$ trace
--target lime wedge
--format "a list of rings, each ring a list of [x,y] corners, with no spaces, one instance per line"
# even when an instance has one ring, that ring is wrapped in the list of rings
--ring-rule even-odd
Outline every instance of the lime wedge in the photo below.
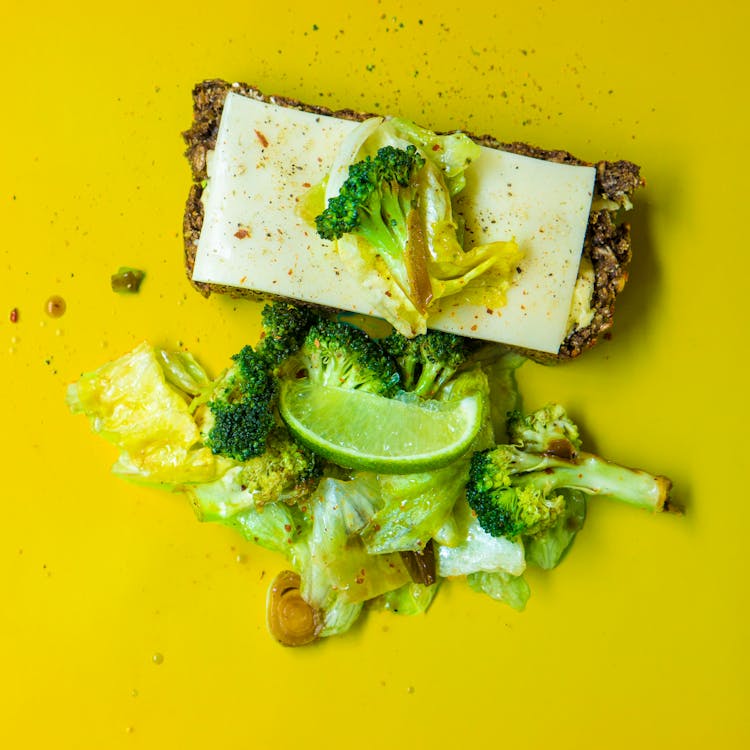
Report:
[[[466,452],[480,428],[483,410],[480,394],[473,394],[456,401],[424,401],[414,398],[392,399],[361,391],[317,385],[306,379],[286,382],[282,388],[279,401],[280,412],[290,431],[299,441],[314,451],[343,467],[397,474],[413,473],[445,466]]]

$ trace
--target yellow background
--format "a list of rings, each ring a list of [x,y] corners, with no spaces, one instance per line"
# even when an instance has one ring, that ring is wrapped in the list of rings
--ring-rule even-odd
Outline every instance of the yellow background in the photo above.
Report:
[[[664,0],[631,2],[433,3],[363,2],[335,12],[333,3],[148,3],[135,0],[108,11],[103,3],[18,3],[4,11],[0,202],[0,433],[3,513],[0,528],[0,746],[11,748],[467,747],[481,745],[569,748],[742,747],[748,744],[748,638],[747,323],[747,9],[738,0],[696,4]],[[251,82],[263,90],[325,105],[397,113],[436,129],[458,128],[570,150],[585,159],[628,158],[641,164],[648,183],[632,216],[635,252],[630,284],[621,298],[613,338],[574,363],[555,369],[526,365],[520,377],[528,407],[559,399],[582,425],[589,449],[672,477],[688,515],[655,517],[603,501],[592,501],[587,525],[566,562],[550,575],[528,574],[533,596],[523,615],[450,582],[424,618],[372,614],[349,635],[302,650],[283,649],[270,640],[264,626],[264,592],[283,562],[220,527],[198,524],[183,498],[127,485],[108,474],[115,452],[64,407],[65,385],[145,338],[157,344],[188,347],[215,373],[239,347],[257,336],[258,306],[196,295],[185,280],[181,260],[181,215],[190,177],[179,132],[190,126],[192,83],[211,76]],[[139,296],[121,297],[109,291],[109,275],[121,265],[142,267],[149,273]],[[45,300],[54,293],[66,298],[68,311],[57,321],[44,315]]]

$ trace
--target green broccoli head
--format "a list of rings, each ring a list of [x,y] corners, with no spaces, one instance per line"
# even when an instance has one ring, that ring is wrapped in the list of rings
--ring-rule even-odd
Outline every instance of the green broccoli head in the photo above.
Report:
[[[543,533],[554,525],[565,510],[565,489],[606,497],[638,507],[654,511],[669,510],[670,479],[640,470],[625,467],[590,453],[580,451],[580,441],[577,428],[560,406],[550,405],[525,418],[515,414],[508,429],[514,445],[499,445],[492,449],[475,453],[472,458],[466,492],[468,501],[485,531],[496,536],[532,536]]]
[[[280,500],[291,504],[303,501],[313,492],[322,474],[322,460],[315,454],[296,442],[282,425],[278,425],[268,434],[264,454],[249,459],[244,464],[239,474],[239,480],[243,489],[250,493],[256,506]]]
[[[347,323],[320,319],[310,328],[300,352],[301,365],[311,380],[322,385],[354,390],[358,389],[389,397],[395,394],[399,383],[399,373],[392,358],[385,352],[378,342],[361,329]]]
[[[349,233],[359,234],[380,251],[392,257],[402,257],[408,238],[408,218],[415,201],[414,177],[425,164],[425,160],[413,145],[409,145],[405,150],[386,145],[378,151],[375,157],[368,157],[350,166],[348,176],[337,196],[330,199],[326,208],[315,220],[318,234],[324,239],[333,240]]]
[[[532,535],[545,530],[555,523],[565,509],[564,497],[553,490],[514,481],[515,468],[513,450],[506,446],[499,447],[474,453],[470,465],[469,480],[466,490],[468,502],[483,529],[492,536],[512,538],[527,535]]]
[[[430,330],[426,333],[412,338],[408,338],[395,331],[382,340],[383,347],[396,361],[401,373],[403,388],[425,398],[434,398],[441,389],[467,360],[476,348],[475,342],[470,339],[454,334]]]
[[[309,329],[318,317],[311,307],[284,300],[277,300],[265,306],[261,313],[263,336],[257,348],[257,353],[265,359],[272,368],[276,368],[299,350]]]
[[[507,429],[510,443],[524,450],[536,453],[547,453],[566,458],[574,458],[581,447],[581,442],[578,427],[568,416],[564,408],[557,404],[550,404],[525,417],[517,410],[508,415]]]
[[[207,403],[210,414],[205,442],[213,452],[238,461],[244,461],[264,453],[269,433],[277,422],[275,414],[275,406],[278,394],[278,384],[276,378],[268,372],[266,361],[249,346],[245,347],[233,357],[234,363],[214,385]]]

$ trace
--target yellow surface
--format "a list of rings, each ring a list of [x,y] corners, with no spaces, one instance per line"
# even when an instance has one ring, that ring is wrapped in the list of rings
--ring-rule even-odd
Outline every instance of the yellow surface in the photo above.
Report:
[[[334,3],[210,3],[191,13],[186,4],[135,1],[107,11],[106,4],[22,3],[4,11],[0,268],[0,367],[3,522],[0,528],[0,664],[0,746],[11,748],[466,747],[484,745],[571,748],[742,747],[748,744],[748,486],[745,477],[747,423],[746,98],[748,11],[736,0],[718,0],[705,9],[670,1],[494,3],[365,3],[337,13]],[[192,83],[216,75],[312,102],[402,114],[436,129],[458,127],[570,150],[587,159],[626,157],[642,164],[648,181],[632,217],[636,255],[612,340],[567,367],[525,367],[520,377],[528,406],[559,399],[582,424],[589,447],[625,462],[670,475],[689,511],[685,517],[658,516],[592,501],[586,528],[563,566],[549,575],[531,574],[532,599],[522,615],[453,583],[445,586],[425,618],[373,614],[350,635],[306,650],[286,650],[274,644],[264,629],[264,591],[282,562],[217,526],[198,524],[182,498],[128,485],[108,474],[115,452],[64,407],[65,383],[143,340],[188,347],[215,372],[257,331],[258,306],[196,295],[181,269],[181,212],[189,181],[179,133],[190,125]],[[149,273],[138,297],[113,296],[108,278],[121,264],[142,267]],[[54,293],[65,297],[68,312],[57,320],[45,315],[45,300]]]

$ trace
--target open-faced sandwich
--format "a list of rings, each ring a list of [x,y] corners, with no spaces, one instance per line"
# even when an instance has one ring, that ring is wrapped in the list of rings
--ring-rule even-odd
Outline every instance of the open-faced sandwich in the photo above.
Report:
[[[225,370],[213,378],[187,351],[164,351],[146,343],[80,378],[68,391],[68,405],[120,451],[113,470],[124,478],[186,493],[201,520],[221,523],[285,558],[287,569],[275,578],[268,595],[268,629],[282,644],[299,645],[347,631],[367,607],[408,614],[426,611],[444,578],[464,578],[472,588],[521,610],[529,597],[525,567],[555,568],[585,522],[587,496],[604,496],[650,511],[670,510],[671,482],[665,477],[620,466],[583,450],[578,427],[558,403],[523,414],[514,372],[529,357],[549,362],[576,357],[611,327],[615,298],[625,282],[630,253],[629,228],[617,219],[641,181],[638,168],[629,162],[586,164],[567,153],[457,133],[438,135],[405,120],[311,107],[286,99],[265,96],[250,86],[211,81],[196,86],[194,123],[185,136],[194,177],[184,221],[186,264],[192,283],[205,295],[213,291],[269,297],[261,315],[262,335],[235,354]],[[342,310],[384,318],[393,328],[356,327]]]
[[[625,284],[631,252],[629,226],[618,219],[642,181],[638,166],[626,161],[588,163],[568,153],[460,133],[437,135],[408,121],[345,110],[336,112],[281,97],[268,97],[250,85],[213,80],[194,87],[194,124],[185,134],[194,181],[184,219],[186,270],[199,290],[272,295],[383,317],[406,336],[422,333],[428,327],[510,345],[543,359],[576,357],[612,326],[615,299]]]

